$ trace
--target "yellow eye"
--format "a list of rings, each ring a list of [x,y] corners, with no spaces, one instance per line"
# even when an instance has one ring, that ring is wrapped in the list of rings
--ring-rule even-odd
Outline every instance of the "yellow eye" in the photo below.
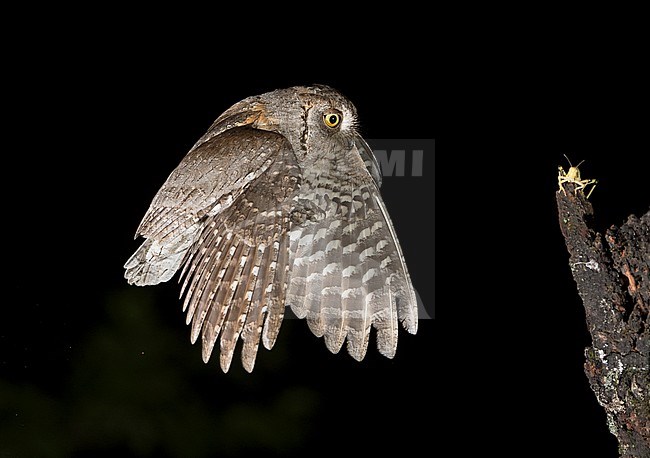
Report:
[[[336,127],[340,124],[341,120],[341,115],[337,113],[335,113],[329,112],[331,113],[326,113],[323,118],[324,120],[325,125],[331,128],[335,128]]]

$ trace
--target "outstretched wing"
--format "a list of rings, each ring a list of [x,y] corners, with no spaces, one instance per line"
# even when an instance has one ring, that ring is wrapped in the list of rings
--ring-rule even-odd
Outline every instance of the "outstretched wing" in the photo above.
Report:
[[[294,212],[302,211],[304,222],[292,225],[290,250],[291,254],[287,303],[298,317],[306,318],[311,330],[318,336],[324,336],[327,347],[335,354],[347,338],[348,352],[358,361],[365,357],[371,325],[377,329],[377,345],[380,352],[387,357],[393,357],[397,346],[398,320],[411,334],[417,331],[417,305],[416,298],[396,234],[378,190],[377,168],[372,168],[372,153],[362,139],[356,138],[346,146],[341,146],[335,158],[327,157],[303,171],[301,188],[294,200]]]
[[[275,342],[284,313],[284,294],[288,263],[290,209],[291,199],[300,181],[300,171],[292,149],[284,137],[272,133],[252,130],[240,132],[251,150],[240,150],[239,154],[264,154],[270,162],[263,172],[249,181],[226,209],[219,212],[208,212],[196,240],[188,251],[183,271],[184,308],[187,312],[187,323],[191,325],[191,339],[193,343],[201,336],[203,360],[207,362],[218,338],[220,341],[220,364],[225,373],[229,369],[237,341],[241,335],[243,341],[242,360],[245,369],[250,372],[253,368],[260,339],[269,350]],[[254,142],[261,137],[265,138],[261,145]],[[237,173],[232,169],[223,173]]]
[[[300,168],[289,142],[279,134],[255,128],[265,118],[259,114],[229,115],[227,111],[174,170],[154,199],[138,230],[147,240],[125,265],[128,282],[142,285],[168,281],[182,265],[184,305],[193,343],[201,336],[203,358],[206,363],[219,340],[221,368],[228,372],[237,341],[243,339],[242,364],[249,373],[253,369],[260,340],[268,350],[275,343],[283,317],[285,305],[290,305],[299,317],[306,318],[311,330],[318,336],[324,336],[327,347],[336,353],[347,339],[349,353],[358,360],[365,356],[371,325],[377,329],[377,345],[380,352],[390,358],[395,354],[399,321],[413,334],[417,328],[417,309],[415,295],[396,235],[378,190],[381,179],[378,166],[368,145],[358,136],[337,150],[336,157],[322,157],[322,163],[307,164],[305,170]]]
[[[229,129],[204,141],[190,151],[167,179],[154,198],[137,231],[137,235],[162,241],[189,227],[199,221],[209,213],[216,214],[229,206],[239,195],[246,185],[265,172],[272,162],[279,149],[286,141],[281,135],[247,126]]]
[[[189,152],[167,179],[154,198],[136,233],[146,238],[141,246],[125,264],[126,271],[125,276],[132,285],[151,285],[169,280],[179,268],[189,248],[198,236],[206,218],[221,213],[234,202],[248,185],[267,170],[280,148],[285,147],[286,139],[278,134],[253,128],[247,125],[228,129],[210,137],[199,143]],[[225,127],[237,122],[243,123],[256,119],[250,112],[247,117],[234,119],[227,117],[208,132],[220,131]]]

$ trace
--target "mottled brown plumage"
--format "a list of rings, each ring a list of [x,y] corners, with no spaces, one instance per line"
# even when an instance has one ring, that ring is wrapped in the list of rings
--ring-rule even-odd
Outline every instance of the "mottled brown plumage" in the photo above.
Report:
[[[237,340],[242,339],[242,362],[246,370],[252,372],[260,340],[268,350],[275,344],[286,305],[307,322],[314,335],[323,336],[328,349],[336,354],[346,340],[349,354],[359,361],[365,356],[371,325],[377,329],[377,347],[383,355],[393,358],[397,346],[398,320],[411,334],[417,331],[417,306],[413,288],[392,224],[378,190],[382,179],[370,148],[355,130],[356,111],[353,105],[337,91],[325,86],[289,88],[247,98],[224,112],[187,154],[156,195],[136,233],[146,239],[125,265],[127,281],[137,285],[150,285],[169,280],[181,267],[182,294],[193,344],[201,335],[203,359],[207,362],[218,339],[221,369],[229,370]]]

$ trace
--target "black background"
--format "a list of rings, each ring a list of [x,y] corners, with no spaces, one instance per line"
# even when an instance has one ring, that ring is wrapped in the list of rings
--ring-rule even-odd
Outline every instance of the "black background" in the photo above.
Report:
[[[13,51],[8,69],[4,186],[5,222],[5,289],[0,326],[0,456],[67,456],[100,455],[224,456],[263,451],[268,456],[349,451],[417,453],[469,456],[479,453],[520,456],[530,450],[586,456],[616,456],[616,443],[583,374],[583,350],[589,343],[582,307],[573,283],[555,209],[557,166],[584,159],[583,176],[600,180],[592,196],[599,231],[647,211],[647,75],[633,49],[603,48],[599,43],[568,45],[549,52],[544,43],[506,51],[470,44],[460,52],[441,52],[446,46],[424,47],[417,59],[368,40],[345,56],[340,47],[319,58],[289,51],[291,40],[281,41],[270,53],[268,40],[240,48],[216,36],[181,45],[175,39],[152,36],[116,39],[116,32],[85,46],[85,33],[41,41],[36,47]],[[421,321],[417,336],[401,333],[397,357],[389,361],[372,350],[361,364],[344,354],[331,355],[300,320],[286,320],[274,351],[261,350],[254,373],[247,375],[237,360],[225,376],[214,361],[204,366],[198,346],[191,346],[175,282],[145,289],[127,286],[121,265],[139,245],[131,238],[153,195],[173,168],[221,112],[244,97],[284,86],[327,83],[347,95],[358,107],[362,134],[368,138],[435,138],[437,156],[424,158],[423,177],[386,177],[382,192],[398,233],[415,287],[425,303],[436,302],[436,320]],[[427,37],[406,39],[405,46]]]

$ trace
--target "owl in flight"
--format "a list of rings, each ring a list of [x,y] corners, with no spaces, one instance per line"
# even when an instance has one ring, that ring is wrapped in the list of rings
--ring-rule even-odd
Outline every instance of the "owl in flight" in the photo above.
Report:
[[[371,149],[356,130],[356,109],[348,99],[330,87],[318,85],[277,90],[242,100],[221,114],[173,171],[156,194],[136,233],[146,239],[124,266],[128,283],[143,286],[167,282],[179,269],[187,324],[191,324],[191,343],[201,337],[203,361],[207,362],[218,339],[222,371],[228,372],[238,338],[243,340],[241,354],[243,366],[250,373],[253,369],[260,340],[270,350],[277,339],[286,306],[307,322],[314,335],[324,338],[327,348],[336,354],[346,340],[348,353],[358,361],[366,355],[371,325],[376,328],[378,352],[392,359],[396,351],[399,320],[409,333],[416,333],[418,322],[416,297],[393,225],[379,192],[381,173]]]

